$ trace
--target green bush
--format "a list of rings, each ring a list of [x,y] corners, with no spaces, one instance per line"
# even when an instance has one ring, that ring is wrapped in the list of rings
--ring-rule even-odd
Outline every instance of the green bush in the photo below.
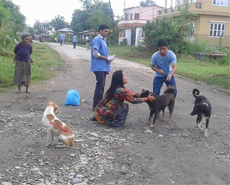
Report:
[[[78,39],[77,42],[77,44],[86,44],[86,40],[82,39]]]
[[[125,37],[120,43],[121,46],[127,46],[127,39]]]
[[[229,48],[226,52],[225,50],[225,54],[226,54],[228,55],[224,57],[219,59],[218,62],[220,65],[230,65],[230,52]]]

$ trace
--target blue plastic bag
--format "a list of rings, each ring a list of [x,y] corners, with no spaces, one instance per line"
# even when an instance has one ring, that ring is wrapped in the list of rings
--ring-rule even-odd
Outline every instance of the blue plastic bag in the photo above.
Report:
[[[78,106],[80,103],[80,98],[79,93],[77,89],[69,89],[66,96],[65,105],[69,105]]]

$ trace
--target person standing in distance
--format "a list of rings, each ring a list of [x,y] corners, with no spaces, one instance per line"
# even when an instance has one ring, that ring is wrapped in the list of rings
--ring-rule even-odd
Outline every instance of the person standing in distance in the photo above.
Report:
[[[73,48],[75,49],[76,48],[77,40],[77,36],[75,34],[73,37],[73,41],[72,39],[73,43]]]
[[[111,56],[109,56],[108,49],[105,39],[107,36],[109,32],[109,27],[106,25],[100,25],[98,30],[99,34],[92,40],[91,47],[91,64],[90,71],[93,71],[95,75],[96,79],[96,85],[93,100],[93,105],[92,107],[94,111],[96,106],[103,97],[106,78],[106,74],[111,71],[110,64],[115,58],[115,55]]]
[[[14,81],[13,79],[14,84],[18,86],[18,90],[17,94],[21,94],[21,86],[24,85],[26,86],[26,93],[30,93],[29,90],[30,79],[31,71],[31,63],[33,60],[31,59],[31,55],[33,51],[32,46],[30,43],[30,37],[28,34],[24,34],[21,38],[21,42],[16,45],[14,49],[15,56],[14,57],[15,70],[14,73]]]
[[[160,95],[160,91],[164,82],[166,85],[167,86],[173,86],[175,89],[174,93],[174,97],[176,97],[177,93],[176,82],[174,76],[175,72],[176,74],[177,66],[176,64],[177,60],[176,55],[170,50],[168,50],[168,44],[166,40],[162,39],[158,41],[158,50],[160,50],[156,52],[152,55],[151,64],[151,69],[156,72],[155,77],[153,81],[153,91],[156,95]]]

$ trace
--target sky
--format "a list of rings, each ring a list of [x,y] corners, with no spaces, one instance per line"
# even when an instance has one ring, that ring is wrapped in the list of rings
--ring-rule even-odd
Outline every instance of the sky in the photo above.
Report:
[[[81,3],[77,0],[63,0],[65,1],[57,0],[11,0],[12,2],[20,7],[20,11],[26,18],[26,24],[33,26],[36,20],[38,20],[41,22],[49,22],[57,16],[59,15],[64,17],[66,21],[70,23],[72,18],[72,13],[73,13],[75,9],[80,9],[82,8]],[[123,16],[124,3],[124,0],[111,0],[111,5],[115,15]],[[137,6],[139,5],[140,0],[126,0],[126,8]],[[165,0],[155,0],[156,4],[164,7]],[[104,2],[108,2],[108,0],[103,0]]]

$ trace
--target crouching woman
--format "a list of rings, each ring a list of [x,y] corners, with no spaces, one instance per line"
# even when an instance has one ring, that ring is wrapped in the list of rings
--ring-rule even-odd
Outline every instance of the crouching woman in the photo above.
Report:
[[[126,120],[129,109],[128,103],[124,103],[124,100],[128,101],[128,102],[136,104],[149,101],[154,101],[155,97],[151,95],[150,95],[146,98],[138,98],[141,96],[137,93],[132,92],[123,85],[128,83],[127,78],[125,74],[122,70],[118,70],[113,73],[111,84],[103,99],[99,102],[95,108],[95,116],[94,120],[100,122],[100,123],[104,123],[111,127],[123,127]]]

